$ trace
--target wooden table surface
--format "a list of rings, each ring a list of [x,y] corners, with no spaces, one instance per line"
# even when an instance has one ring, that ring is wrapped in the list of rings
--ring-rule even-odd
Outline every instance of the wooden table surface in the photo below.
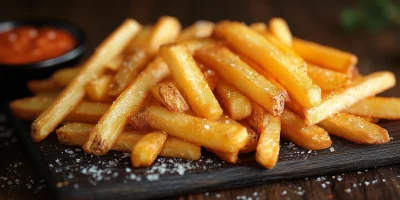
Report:
[[[266,0],[240,1],[221,0],[217,1],[205,0],[200,1],[178,0],[169,1],[141,0],[98,1],[92,0],[81,1],[77,0],[47,1],[14,0],[0,3],[0,20],[15,19],[29,17],[53,17],[65,19],[72,21],[83,27],[89,37],[89,50],[93,50],[103,39],[127,17],[133,17],[143,24],[154,23],[160,15],[171,15],[177,17],[184,26],[188,25],[199,19],[215,21],[223,19],[228,19],[248,22],[265,21],[274,16],[283,17],[288,21],[292,31],[295,36],[325,44],[355,53],[359,58],[359,67],[362,74],[368,73],[379,70],[391,70],[400,78],[400,59],[399,38],[393,30],[389,29],[377,34],[372,34],[361,31],[353,33],[347,33],[342,30],[338,22],[339,12],[345,7],[355,2],[343,0],[338,1],[332,0],[321,1],[310,0],[305,3],[294,0],[290,0],[283,3],[279,0],[271,1]],[[284,180],[266,183],[262,185],[196,194],[173,198],[186,199],[332,199],[400,199],[400,163],[394,165],[337,174],[330,174],[293,180]],[[2,112],[0,113],[0,199],[51,199],[52,197],[40,176],[36,173],[23,147],[13,133],[13,129]],[[384,93],[385,96],[399,96],[400,86]]]

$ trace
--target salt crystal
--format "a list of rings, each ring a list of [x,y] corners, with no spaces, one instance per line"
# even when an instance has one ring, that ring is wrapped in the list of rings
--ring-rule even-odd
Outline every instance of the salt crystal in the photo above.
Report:
[[[258,196],[258,192],[254,192],[253,195],[254,196]]]
[[[69,154],[74,154],[74,151],[73,151],[69,149],[65,149],[65,152]]]
[[[204,194],[207,196],[209,196],[209,193],[207,192]]]
[[[75,190],[76,188],[76,191],[79,187],[79,185],[75,183],[73,186]]]
[[[221,196],[221,194],[216,194],[216,198],[220,198]]]
[[[353,187],[357,187],[357,184],[355,183],[354,182]]]
[[[344,190],[346,193],[350,193],[351,192],[351,188],[348,188]]]
[[[330,147],[330,152],[334,152],[336,150],[332,147]]]
[[[386,180],[384,179],[381,180],[384,182],[386,182]]]
[[[52,168],[53,166],[53,164],[49,164],[49,167]]]
[[[366,181],[363,183],[367,186],[371,183],[367,181]]]
[[[344,180],[343,179],[343,178],[338,176],[337,180],[340,181]]]
[[[131,168],[127,168],[124,170],[128,173],[130,173],[132,171]]]
[[[326,188],[326,184],[323,183],[322,186],[324,188]]]
[[[319,176],[316,180],[317,182],[321,181],[321,178]]]
[[[283,191],[282,191],[281,195],[286,195],[287,193],[287,191],[285,190]]]
[[[150,181],[155,181],[159,180],[159,174],[150,174],[146,176],[146,179]]]
[[[208,130],[210,127],[210,126],[206,124],[204,127],[204,128]]]

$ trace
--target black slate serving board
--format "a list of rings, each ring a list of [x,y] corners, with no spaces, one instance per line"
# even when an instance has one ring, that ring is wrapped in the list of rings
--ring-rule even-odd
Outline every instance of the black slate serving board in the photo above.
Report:
[[[274,180],[296,178],[352,170],[396,163],[400,163],[400,121],[384,121],[379,124],[388,130],[391,137],[390,143],[379,145],[358,145],[332,136],[332,148],[319,151],[311,151],[302,149],[286,141],[282,141],[278,165],[272,170],[268,170],[259,166],[254,160],[254,153],[240,155],[240,162],[235,165],[224,162],[204,151],[202,158],[198,161],[191,161],[168,158],[158,158],[154,166],[147,168],[131,168],[129,154],[118,152],[110,152],[104,156],[100,157],[89,155],[83,152],[80,147],[72,147],[59,144],[54,133],[42,142],[34,144],[30,137],[29,123],[19,120],[8,110],[9,114],[20,137],[30,154],[38,170],[44,177],[56,197],[60,199],[143,199],[175,196],[190,193],[258,184]]]

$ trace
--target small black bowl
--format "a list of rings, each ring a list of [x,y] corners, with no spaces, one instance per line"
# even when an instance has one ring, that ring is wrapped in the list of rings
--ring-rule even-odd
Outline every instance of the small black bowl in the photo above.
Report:
[[[87,45],[87,41],[85,33],[78,25],[64,20],[52,19],[27,19],[25,20],[20,20],[0,21],[0,32],[15,27],[24,25],[36,27],[43,27],[43,26],[56,28],[65,30],[73,36],[77,43],[74,49],[60,56],[34,63],[13,65],[4,64],[0,63],[0,99],[9,99],[29,95],[29,91],[26,86],[27,81],[41,79],[48,77],[55,71],[58,69],[66,67],[70,67],[78,64],[86,49]]]

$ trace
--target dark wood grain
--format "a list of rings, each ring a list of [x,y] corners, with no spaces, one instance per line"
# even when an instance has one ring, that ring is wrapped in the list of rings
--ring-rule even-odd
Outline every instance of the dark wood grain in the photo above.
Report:
[[[153,23],[161,15],[166,14],[179,17],[183,24],[187,25],[198,19],[205,19],[215,21],[222,19],[231,19],[248,22],[265,21],[274,16],[279,16],[284,18],[288,21],[292,31],[296,36],[332,46],[355,53],[359,58],[359,67],[363,75],[378,70],[389,70],[400,76],[400,54],[399,41],[392,42],[392,48],[383,48],[380,42],[389,36],[400,35],[390,28],[379,34],[372,34],[360,31],[353,33],[346,33],[339,27],[338,18],[339,11],[355,2],[347,0],[333,0],[319,1],[315,0],[303,1],[289,0],[285,1],[273,0],[253,0],[249,1],[241,0],[230,1],[226,0],[214,1],[209,0],[197,1],[178,0],[168,1],[142,0],[99,1],[91,0],[62,0],[58,1],[42,0],[33,1],[29,0],[1,1],[0,12],[0,20],[30,17],[52,17],[63,18],[77,23],[83,27],[88,34],[89,42],[89,50],[87,55],[126,17],[133,17],[142,23]],[[206,193],[204,192],[182,196],[181,199],[235,199],[241,196],[264,199],[350,199],[399,199],[400,165],[392,165],[386,167],[372,168],[341,173],[325,174],[326,181],[330,183],[322,187],[322,182],[317,180],[322,175],[311,177],[286,180],[266,181],[257,186],[229,189]],[[30,163],[30,159],[19,140],[12,136],[8,138],[0,138],[0,176],[9,177],[7,181],[0,180],[0,199],[51,199],[49,188],[42,188],[41,177]],[[27,181],[35,180],[35,184],[28,190],[25,185],[20,186],[10,185],[6,182],[12,179],[14,183],[16,178]],[[398,84],[394,89],[387,91],[382,95],[399,97],[400,86]],[[19,162],[24,163],[16,168],[9,166]],[[342,176],[343,180],[339,181],[331,176]],[[345,192],[349,187],[353,190],[349,193]],[[352,189],[353,183],[358,186]],[[259,195],[253,196],[254,191]]]

